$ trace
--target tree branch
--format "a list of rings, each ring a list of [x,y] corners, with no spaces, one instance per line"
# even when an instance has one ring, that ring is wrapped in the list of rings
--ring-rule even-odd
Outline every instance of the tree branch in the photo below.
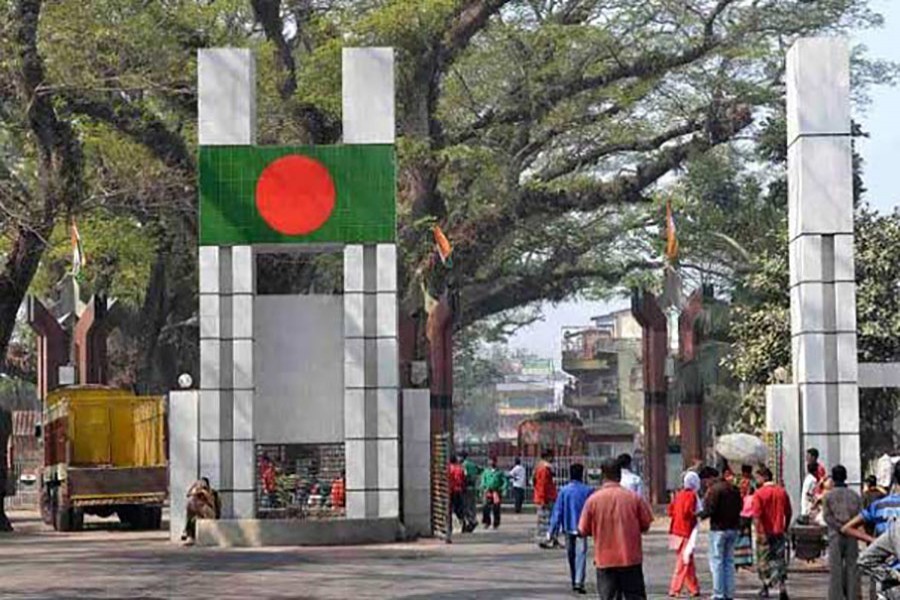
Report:
[[[702,121],[694,119],[653,137],[612,143],[595,147],[555,166],[547,169],[538,175],[537,179],[548,182],[573,172],[585,166],[593,165],[599,160],[610,155],[625,152],[649,152],[659,148],[668,142],[703,129],[704,125]]]
[[[276,63],[281,73],[282,80],[279,85],[279,93],[282,99],[289,99],[297,89],[296,66],[291,47],[284,36],[284,24],[281,14],[281,0],[250,0],[255,19],[262,27],[267,39],[276,46]],[[297,28],[301,28],[301,23],[297,22]]]
[[[195,170],[194,158],[187,147],[182,136],[169,130],[163,121],[136,103],[130,102],[117,97],[111,97],[106,101],[101,101],[65,92],[62,97],[68,110],[107,124],[122,134],[147,148],[162,162],[172,168],[192,174]]]

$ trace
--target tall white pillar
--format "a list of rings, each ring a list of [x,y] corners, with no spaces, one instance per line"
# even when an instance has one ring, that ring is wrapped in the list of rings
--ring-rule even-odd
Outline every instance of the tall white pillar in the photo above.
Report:
[[[253,330],[254,262],[252,246],[201,246],[199,250],[200,292],[200,354],[201,362],[199,424],[200,436],[200,474],[209,478],[213,486],[220,491],[223,514],[225,518],[250,518],[254,516],[255,465],[252,415],[254,389],[253,370]],[[203,49],[198,51],[198,86],[199,144],[206,145],[255,145],[256,114],[255,63],[251,50],[242,49]]]
[[[397,320],[397,253],[395,244],[346,245],[344,253],[345,359],[345,445],[348,518],[383,518],[399,516],[400,463],[399,380]],[[344,48],[343,53],[343,124],[344,144],[393,144],[395,140],[394,95],[394,56],[391,48]]]
[[[792,356],[794,381],[799,391],[802,451],[786,458],[786,470],[790,463],[802,469],[805,451],[815,446],[820,452],[822,461],[829,467],[839,463],[847,467],[850,484],[857,484],[861,479],[857,371],[855,277],[853,251],[853,223],[849,53],[846,41],[838,38],[798,39],[787,56],[787,106]]]

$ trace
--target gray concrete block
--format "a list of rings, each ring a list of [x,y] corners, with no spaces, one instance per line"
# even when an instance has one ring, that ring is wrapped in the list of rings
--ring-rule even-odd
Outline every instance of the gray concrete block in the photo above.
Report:
[[[376,291],[381,292],[397,292],[397,248],[395,244],[378,244],[376,247]]]
[[[254,296],[249,294],[236,294],[231,297],[231,331],[233,339],[254,339]]]
[[[199,343],[200,345],[200,385],[201,389],[219,389],[221,386],[221,373],[220,369],[221,357],[221,341],[212,339],[201,339]]]
[[[233,494],[233,514],[236,519],[251,519],[255,518],[255,492],[251,491],[235,491]]]
[[[834,277],[836,281],[845,282],[855,282],[854,236],[847,234],[834,235],[834,256],[835,260]]]
[[[836,339],[837,361],[837,381],[841,383],[856,383],[858,378],[857,337],[855,333],[839,333],[834,336]]]
[[[377,373],[377,387],[398,387],[399,381],[398,345],[396,339],[390,338],[377,339],[377,352],[378,356]]]
[[[363,245],[351,244],[344,247],[343,255],[344,263],[343,273],[344,283],[344,292],[364,292],[364,282]]]
[[[197,466],[199,461],[199,393],[194,390],[170,392],[167,417],[168,423],[169,465],[170,539],[174,541],[178,540],[184,528],[186,519],[186,494],[190,487],[199,477]]]
[[[826,329],[825,301],[826,285],[820,282],[799,283],[790,289],[791,309],[791,330],[794,335],[802,333],[823,333]]]
[[[237,390],[233,392],[233,435],[235,439],[254,439],[254,391],[250,390]]]
[[[366,440],[347,440],[345,443],[345,456],[346,486],[348,490],[363,490],[367,487],[366,468]]]
[[[201,390],[199,396],[199,424],[200,438],[206,440],[217,440],[222,438],[221,421],[221,390]]]
[[[346,492],[346,515],[347,519],[364,519],[367,512],[367,498],[365,490],[352,490],[348,489]]]
[[[252,51],[246,49],[224,48],[210,48],[198,50],[198,136],[200,145],[246,145],[255,143],[256,99],[255,62]]]
[[[221,337],[220,328],[220,296],[216,294],[200,294],[199,299],[200,339],[218,339]]]
[[[789,199],[789,220],[790,240],[802,234],[851,234],[853,230],[851,137],[822,137],[818,138],[799,138],[788,150]]]
[[[399,437],[400,433],[398,421],[398,407],[399,409],[398,390],[394,388],[380,389],[376,391],[377,403],[377,431],[379,437]]]
[[[400,513],[400,499],[398,490],[378,490],[378,518],[398,518]]]
[[[344,336],[348,338],[360,338],[364,336],[364,309],[366,296],[362,293],[350,292],[343,295],[344,311],[343,319],[344,327]]]
[[[396,293],[379,293],[376,297],[376,328],[375,332],[377,337],[391,337],[396,338],[398,330],[398,310]]]
[[[203,520],[198,522],[197,533],[197,546],[234,547],[291,546],[328,546],[385,543],[395,542],[399,539],[400,525],[397,518],[379,519],[347,519],[326,520],[285,520],[267,519]]]
[[[346,388],[361,388],[365,386],[365,347],[364,340],[359,338],[344,340],[344,384]]]
[[[381,489],[399,489],[400,481],[399,441],[395,439],[391,440],[379,439],[377,442],[377,487]]]
[[[787,115],[788,143],[793,142],[797,136],[807,134],[823,134],[850,133],[850,84],[849,51],[846,40],[835,37],[799,38],[789,50],[787,57],[786,81],[787,85]]]
[[[394,61],[393,48],[343,48],[342,57],[342,72],[343,142],[349,144],[393,144],[395,140]]]
[[[231,278],[233,294],[255,294],[255,265],[253,247],[248,245],[234,246],[231,249],[231,260],[232,274]]]
[[[219,258],[220,248],[217,246],[199,246],[198,253],[199,289],[200,294],[220,294],[219,277]]]
[[[800,405],[799,388],[795,385],[771,385],[766,387],[766,430],[782,432],[783,451],[785,459],[784,466],[785,487],[790,495],[793,506],[800,506],[802,462],[804,453],[801,436]]]
[[[237,490],[252,490],[256,488],[255,475],[256,462],[255,453],[255,446],[253,441],[233,441],[233,487]]]
[[[809,333],[794,336],[792,343],[796,344],[797,351],[795,363],[794,378],[796,382],[800,384],[810,382],[826,382],[826,376],[825,369],[826,361],[825,334],[817,333]]]
[[[361,389],[345,389],[344,394],[344,434],[346,438],[355,438],[360,439],[366,437],[366,419],[365,390]]]
[[[207,477],[214,488],[218,489],[222,489],[221,468],[221,441],[200,441],[200,477]]]
[[[253,340],[233,340],[232,345],[233,367],[233,385],[235,389],[254,389],[254,378],[253,355],[254,344]]]

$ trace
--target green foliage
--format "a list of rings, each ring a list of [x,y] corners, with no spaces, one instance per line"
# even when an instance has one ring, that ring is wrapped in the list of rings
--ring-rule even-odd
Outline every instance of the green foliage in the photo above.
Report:
[[[134,220],[127,217],[113,215],[103,211],[94,211],[78,222],[78,227],[82,240],[86,261],[80,280],[86,297],[93,293],[102,293],[117,299],[133,309],[139,308],[143,300],[156,250],[156,240],[147,230]],[[71,271],[72,249],[69,228],[66,224],[58,224],[49,240],[50,244],[44,256],[41,267],[32,283],[31,291],[40,298],[54,298],[54,288],[64,274]]]

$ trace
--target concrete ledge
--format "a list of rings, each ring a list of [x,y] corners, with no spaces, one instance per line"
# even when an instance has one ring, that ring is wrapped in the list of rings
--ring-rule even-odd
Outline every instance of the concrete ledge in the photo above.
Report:
[[[201,546],[234,547],[352,545],[395,542],[402,538],[403,534],[399,519],[348,519],[316,520],[264,519],[198,520],[196,532],[196,545]]]

